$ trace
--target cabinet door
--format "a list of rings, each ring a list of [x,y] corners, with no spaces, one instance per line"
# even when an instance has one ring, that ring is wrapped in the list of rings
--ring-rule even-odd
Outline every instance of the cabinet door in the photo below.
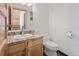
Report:
[[[42,56],[43,55],[43,51],[42,46],[33,46],[35,47],[30,47],[28,53],[29,56]]]
[[[31,56],[42,56],[43,54],[43,46],[42,39],[33,39],[29,41],[28,42],[28,55]]]
[[[17,43],[9,44],[8,45],[8,55],[13,56],[19,56],[26,55],[26,47],[24,42],[15,42]]]

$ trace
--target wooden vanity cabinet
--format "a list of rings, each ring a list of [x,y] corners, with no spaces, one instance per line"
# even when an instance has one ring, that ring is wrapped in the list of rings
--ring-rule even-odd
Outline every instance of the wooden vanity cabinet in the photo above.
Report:
[[[11,56],[43,56],[43,42],[41,37],[39,38],[34,38],[22,41],[9,44],[8,45],[8,55]]]
[[[29,40],[28,43],[28,56],[43,56],[43,43],[42,38],[34,38],[36,39]]]
[[[11,56],[23,56],[27,55],[27,41],[23,42],[25,41],[20,41],[22,42],[19,42],[8,44],[8,55]]]

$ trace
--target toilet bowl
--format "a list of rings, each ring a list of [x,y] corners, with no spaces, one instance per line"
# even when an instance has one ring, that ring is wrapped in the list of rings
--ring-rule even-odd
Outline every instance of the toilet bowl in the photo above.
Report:
[[[58,50],[58,45],[53,41],[52,40],[49,36],[48,34],[42,34],[44,40],[43,40],[44,52],[46,55],[51,56],[56,56],[57,55],[56,51]]]
[[[46,41],[42,44],[44,45],[44,53],[49,56],[57,56],[56,50],[57,51],[58,50],[58,46],[55,42],[51,41]]]

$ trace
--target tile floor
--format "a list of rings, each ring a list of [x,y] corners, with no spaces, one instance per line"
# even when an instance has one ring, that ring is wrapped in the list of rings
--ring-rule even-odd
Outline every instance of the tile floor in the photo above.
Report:
[[[57,56],[67,56],[67,55],[58,50],[57,52]],[[44,56],[48,56],[44,53],[43,54]]]

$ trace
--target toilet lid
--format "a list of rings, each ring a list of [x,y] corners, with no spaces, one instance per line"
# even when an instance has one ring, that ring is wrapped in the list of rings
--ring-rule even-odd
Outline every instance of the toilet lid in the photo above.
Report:
[[[45,47],[46,46],[53,47],[58,47],[58,46],[55,42],[49,41],[48,41],[44,42]]]

